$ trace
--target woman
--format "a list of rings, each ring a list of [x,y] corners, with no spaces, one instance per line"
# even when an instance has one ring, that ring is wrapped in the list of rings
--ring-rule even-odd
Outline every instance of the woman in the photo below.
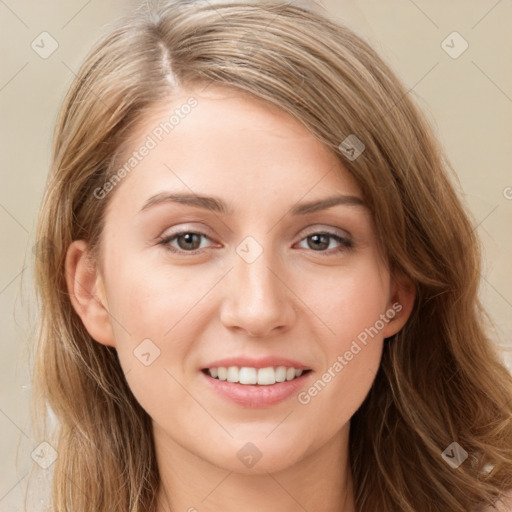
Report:
[[[125,21],[92,49],[64,101],[56,129],[51,172],[39,219],[38,235],[46,250],[36,267],[43,319],[35,373],[36,405],[49,404],[59,420],[53,494],[55,511],[212,511],[217,510],[342,511],[476,511],[505,508],[512,483],[512,379],[488,339],[478,293],[480,260],[478,240],[448,174],[449,165],[421,112],[381,57],[351,31],[314,12],[279,2],[175,2]]]

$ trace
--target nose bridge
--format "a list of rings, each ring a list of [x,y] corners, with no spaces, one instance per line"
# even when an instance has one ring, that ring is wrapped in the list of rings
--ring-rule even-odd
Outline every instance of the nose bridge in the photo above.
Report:
[[[268,242],[265,247],[253,237],[248,237],[238,245],[236,249],[235,266],[234,272],[237,283],[236,289],[240,292],[237,295],[239,301],[253,307],[261,308],[266,305],[262,302],[266,300],[269,307],[272,302],[279,302],[277,297],[280,293],[280,284],[275,275],[270,269],[275,265],[276,257],[272,254],[272,250]]]
[[[288,295],[288,289],[281,281],[279,275],[281,266],[275,263],[279,260],[273,253],[269,243],[264,247],[263,243],[252,237],[246,237],[235,249],[233,268],[230,279],[229,296],[225,297],[225,303],[223,313],[223,320],[226,325],[242,328],[251,333],[261,335],[266,333],[278,326],[282,326],[290,322],[293,311]]]

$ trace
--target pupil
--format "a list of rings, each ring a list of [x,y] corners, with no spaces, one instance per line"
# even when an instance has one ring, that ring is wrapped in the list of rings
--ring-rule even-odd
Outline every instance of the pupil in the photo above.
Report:
[[[193,244],[193,237],[197,237],[198,235],[194,233],[187,233],[183,235],[182,234],[181,238],[185,239],[185,243],[187,246],[186,248],[190,248],[194,249],[197,247],[190,247],[188,246],[189,244]]]
[[[319,244],[315,243],[313,247],[311,248],[319,248],[321,245],[321,248],[325,248],[328,246],[328,242],[326,243],[327,242],[321,243],[321,241],[319,246]],[[326,235],[312,235],[310,238],[314,240],[315,242],[319,241],[320,238],[322,237],[326,238]]]

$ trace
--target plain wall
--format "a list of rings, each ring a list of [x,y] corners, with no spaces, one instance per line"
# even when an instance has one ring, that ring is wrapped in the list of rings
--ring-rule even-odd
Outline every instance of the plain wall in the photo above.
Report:
[[[512,171],[512,69],[510,58],[512,51],[511,2],[475,0],[406,0],[372,1],[326,0],[323,4],[331,15],[351,27],[368,40],[401,77],[429,117],[458,175],[465,199],[475,218],[474,227],[486,247],[481,296],[499,329],[498,335],[509,344],[503,358],[512,370]],[[49,163],[51,135],[59,106],[75,72],[92,44],[124,10],[132,9],[136,2],[116,0],[104,1],[52,1],[5,0],[0,3],[1,65],[0,76],[1,142],[0,221],[2,237],[0,275],[0,316],[2,337],[0,345],[0,474],[0,512],[22,510],[23,494],[32,460],[31,453],[39,443],[30,431],[28,406],[31,387],[28,351],[37,314],[31,298],[31,282],[35,223]],[[467,50],[455,59],[443,49],[442,42],[456,30],[468,44]],[[40,52],[49,51],[51,41],[39,42],[45,30],[59,43],[56,51],[44,59],[30,46],[34,40]],[[452,52],[460,51],[463,40],[447,38]],[[36,504],[30,510],[41,510]]]

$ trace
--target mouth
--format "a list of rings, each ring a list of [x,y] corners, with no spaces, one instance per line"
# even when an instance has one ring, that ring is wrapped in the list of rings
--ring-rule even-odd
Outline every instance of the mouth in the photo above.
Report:
[[[204,374],[216,380],[237,384],[245,385],[270,386],[281,383],[298,379],[302,376],[311,372],[311,369],[297,369],[293,367],[279,366],[275,367],[271,366],[263,368],[230,366],[226,367],[219,367],[205,368],[201,370]]]
[[[205,382],[214,393],[239,407],[258,409],[266,409],[290,399],[298,393],[300,389],[306,386],[314,373],[312,369],[303,368],[299,369],[291,366],[267,366],[258,368],[249,366],[215,366],[208,368],[203,368],[200,373],[204,375]]]

